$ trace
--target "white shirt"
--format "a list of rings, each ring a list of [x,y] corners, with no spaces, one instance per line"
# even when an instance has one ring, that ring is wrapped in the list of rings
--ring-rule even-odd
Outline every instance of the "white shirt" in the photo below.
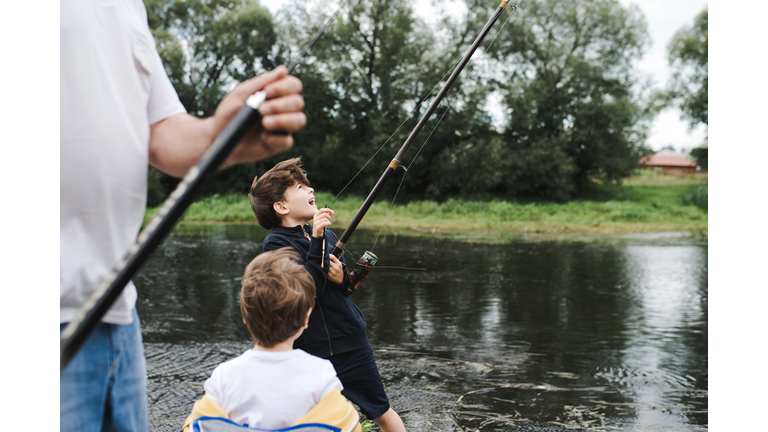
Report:
[[[233,422],[246,424],[253,428],[276,429],[287,427],[296,422],[307,413],[327,394],[335,388],[343,389],[332,364],[327,360],[316,357],[298,349],[288,351],[262,351],[250,350],[238,357],[219,365],[204,385],[206,395],[219,405]]]
[[[60,21],[60,299],[60,323],[71,321],[79,309],[136,239],[145,212],[150,125],[185,110],[167,76],[148,28],[146,10],[141,0],[61,0]],[[131,281],[102,321],[118,324],[132,323],[132,311],[137,296],[135,287]]]

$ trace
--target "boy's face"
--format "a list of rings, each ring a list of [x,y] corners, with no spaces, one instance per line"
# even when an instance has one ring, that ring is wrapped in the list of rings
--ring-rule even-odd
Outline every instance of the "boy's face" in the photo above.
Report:
[[[286,190],[284,194],[284,198],[281,203],[288,211],[286,216],[292,219],[308,221],[314,217],[318,210],[315,202],[314,189],[298,182]]]

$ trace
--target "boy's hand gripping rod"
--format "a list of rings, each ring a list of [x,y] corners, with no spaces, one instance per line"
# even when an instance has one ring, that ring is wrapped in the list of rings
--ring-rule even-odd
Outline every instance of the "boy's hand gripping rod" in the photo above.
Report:
[[[503,0],[499,6],[466,53],[448,80],[404,143],[395,157],[390,163],[336,244],[331,253],[339,258],[343,252],[344,246],[374,201],[384,185],[399,166],[403,156],[422,129],[458,76],[495,23],[508,5],[508,0]],[[369,252],[365,253],[371,255],[375,262],[376,256]]]
[[[192,202],[197,194],[210,179],[240,141],[251,126],[262,120],[258,108],[266,100],[266,92],[260,91],[248,98],[245,104],[226,126],[198,162],[190,169],[174,191],[140,234],[136,242],[129,248],[124,257],[113,269],[60,335],[60,374],[93,332],[103,316],[122,292],[125,286],[137,272],[171,230],[175,224]],[[306,54],[350,0],[345,0],[304,48],[288,69],[288,75],[292,72]]]

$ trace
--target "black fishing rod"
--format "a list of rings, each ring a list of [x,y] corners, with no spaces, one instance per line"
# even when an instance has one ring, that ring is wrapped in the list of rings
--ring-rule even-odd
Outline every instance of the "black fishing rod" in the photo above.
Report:
[[[137,241],[129,248],[124,257],[112,270],[60,335],[60,374],[91,335],[102,318],[122,292],[124,288],[172,229],[176,223],[192,203],[196,195],[211,178],[240,141],[251,126],[262,120],[258,109],[266,99],[266,92],[260,91],[248,98],[245,104],[225,127],[195,166],[190,169],[174,191],[139,235]],[[307,44],[288,69],[289,75],[350,0],[345,0]]]
[[[388,166],[346,229],[341,236],[331,252],[339,259],[342,254],[345,245],[383,187],[393,173],[400,165],[402,158],[435,110],[483,40],[508,5],[508,0],[503,0],[499,6],[475,40],[425,113]],[[351,292],[355,289],[376,262],[377,258],[372,252],[367,251],[358,263],[357,267],[351,274]]]

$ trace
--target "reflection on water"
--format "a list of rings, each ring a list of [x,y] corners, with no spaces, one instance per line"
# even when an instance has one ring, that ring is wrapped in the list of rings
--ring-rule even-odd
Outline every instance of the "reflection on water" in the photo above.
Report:
[[[707,430],[707,246],[687,245],[670,246],[533,243],[486,245],[390,237],[379,241],[375,250],[381,261],[354,297],[368,319],[368,333],[390,399],[410,430],[641,430]],[[262,229],[214,226],[212,236],[180,236],[169,238],[136,279],[148,366],[151,430],[176,432],[203,391],[202,384],[217,364],[240,354],[251,346],[238,309],[239,279],[246,264],[261,251]],[[352,252],[362,253],[371,243],[349,245]]]

